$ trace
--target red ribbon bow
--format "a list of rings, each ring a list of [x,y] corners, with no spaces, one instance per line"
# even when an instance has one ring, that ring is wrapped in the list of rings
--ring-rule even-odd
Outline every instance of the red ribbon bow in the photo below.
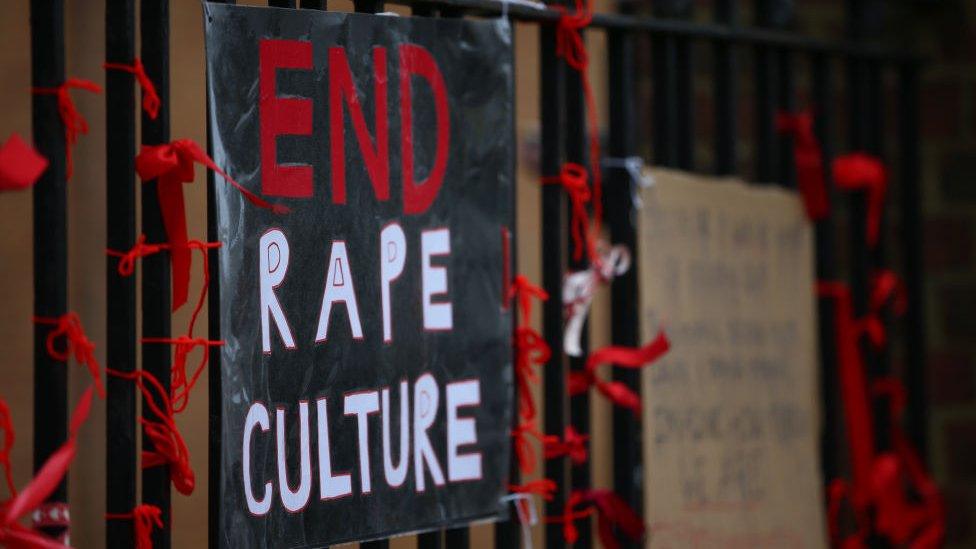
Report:
[[[872,247],[876,245],[879,239],[881,219],[887,184],[887,172],[881,160],[876,157],[863,153],[853,153],[836,158],[833,162],[832,169],[834,182],[839,189],[865,191],[867,195],[867,212],[866,241]]]
[[[177,310],[187,301],[191,258],[187,238],[186,218],[182,184],[192,182],[194,178],[194,164],[198,163],[213,171],[239,190],[247,200],[256,206],[281,214],[289,212],[287,207],[272,204],[246,189],[218,167],[210,157],[193,140],[181,139],[164,145],[144,146],[136,159],[136,171],[144,181],[158,179],[157,191],[171,254],[173,283],[173,311]]]
[[[589,490],[576,490],[571,493],[565,505],[564,514],[554,517],[547,517],[546,521],[552,523],[563,523],[563,531],[565,542],[572,544],[578,541],[579,534],[575,524],[576,520],[586,518],[596,512],[598,519],[598,531],[601,542],[606,549],[617,549],[621,546],[614,534],[615,528],[634,541],[639,541],[644,537],[645,527],[642,518],[619,496],[610,490],[593,489]]]
[[[14,133],[8,139],[0,148],[0,191],[21,190],[32,186],[48,166],[48,161],[32,147],[23,141],[18,134]]]
[[[510,287],[509,298],[516,300],[521,314],[519,325],[515,331],[515,345],[516,351],[515,370],[519,399],[519,416],[530,422],[536,415],[535,405],[531,390],[531,383],[539,380],[533,365],[543,365],[551,358],[551,350],[539,333],[530,326],[533,299],[548,300],[548,293],[541,288],[533,284],[524,275],[517,275]]]
[[[170,399],[162,385],[153,375],[144,370],[125,372],[106,368],[107,374],[120,378],[134,381],[144,397],[146,405],[158,419],[150,420],[143,417],[139,418],[146,436],[152,441],[154,450],[142,452],[142,469],[163,465],[170,465],[170,478],[176,490],[185,495],[191,495],[195,486],[195,475],[190,464],[190,456],[186,444],[175,423],[173,407]],[[155,396],[147,386],[146,382],[155,390]]]
[[[562,439],[554,435],[548,435],[543,438],[544,453],[545,459],[553,459],[565,456],[568,456],[572,462],[577,465],[581,465],[587,462],[588,458],[588,453],[587,442],[589,439],[589,435],[579,433],[573,426],[569,425],[564,427],[564,434]]]
[[[134,524],[134,529],[135,545],[136,549],[152,549],[153,545],[151,535],[154,527],[162,528],[163,526],[161,509],[155,505],[147,504],[139,504],[129,513],[124,513],[106,514],[104,518],[112,520],[132,520]]]
[[[36,95],[56,95],[59,113],[64,128],[66,165],[66,177],[70,180],[73,174],[73,163],[72,148],[77,141],[79,134],[87,134],[89,130],[87,121],[77,110],[70,94],[70,89],[79,89],[96,93],[101,93],[101,87],[91,81],[74,78],[69,78],[59,86],[51,88],[37,87],[31,88],[31,92]]]
[[[541,181],[545,184],[554,184],[561,185],[566,192],[572,206],[571,227],[571,232],[574,243],[573,259],[578,262],[583,258],[584,245],[591,258],[595,256],[589,234],[589,223],[586,205],[591,199],[591,194],[588,183],[588,174],[585,166],[577,163],[569,162],[563,164],[559,175],[543,177]]]
[[[69,435],[65,443],[49,456],[47,460],[28,485],[21,492],[12,494],[11,499],[0,506],[0,545],[14,549],[42,548],[55,549],[66,549],[65,545],[49,538],[37,531],[23,526],[19,520],[41,506],[47,498],[57,487],[66,474],[76,453],[78,432],[88,416],[93,398],[93,386],[89,386],[82,395],[71,416],[69,427]]]
[[[142,107],[152,121],[157,118],[161,102],[153,83],[146,73],[144,66],[140,58],[135,58],[131,65],[120,63],[104,63],[103,68],[107,70],[120,70],[134,75],[138,82],[143,92],[142,99]]]
[[[596,375],[596,369],[603,364],[612,363],[617,366],[628,368],[640,368],[652,363],[669,350],[670,343],[665,332],[661,331],[651,343],[639,348],[608,346],[591,353],[583,371],[570,372],[568,382],[568,391],[571,396],[582,394],[594,386],[615,404],[630,410],[639,418],[641,410],[641,404],[639,396],[623,383],[602,381]]]
[[[813,114],[807,110],[796,113],[781,112],[777,114],[776,125],[778,132],[792,137],[798,185],[804,204],[808,219],[815,221],[827,217],[830,207],[824,179],[824,166],[821,148],[813,130]]]
[[[105,398],[105,390],[100,377],[100,367],[94,354],[95,346],[85,333],[79,315],[74,312],[69,312],[57,318],[47,318],[35,317],[34,322],[39,324],[54,325],[54,329],[49,332],[46,339],[46,348],[49,355],[57,361],[67,362],[72,354],[77,362],[86,366],[91,374],[100,398]],[[56,347],[56,340],[61,337],[65,337],[65,351],[59,351]]]

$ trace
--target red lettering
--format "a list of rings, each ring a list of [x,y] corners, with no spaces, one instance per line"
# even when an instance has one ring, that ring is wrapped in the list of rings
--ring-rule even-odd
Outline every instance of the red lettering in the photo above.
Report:
[[[420,46],[409,44],[399,46],[401,121],[401,134],[404,214],[420,214],[429,209],[440,189],[446,168],[450,131],[450,122],[445,83],[443,77],[430,53]],[[411,78],[414,74],[425,79],[431,87],[434,96],[436,119],[436,152],[432,168],[427,179],[419,182],[414,182],[413,164],[413,147]]]
[[[331,47],[328,52],[329,78],[330,145],[332,173],[332,194],[334,203],[343,205],[346,201],[345,161],[345,129],[342,98],[348,106],[350,115],[361,153],[377,199],[383,201],[389,200],[389,161],[388,138],[386,50],[380,46],[373,49],[374,119],[376,130],[376,139],[375,143],[369,134],[355,87],[345,50],[340,47]]]
[[[309,41],[286,40],[261,40],[259,60],[259,105],[262,193],[271,196],[306,198],[313,196],[312,167],[308,165],[279,165],[277,161],[277,136],[282,135],[312,135],[312,101],[306,98],[282,98],[277,96],[276,81],[277,69],[312,69],[312,45]]]

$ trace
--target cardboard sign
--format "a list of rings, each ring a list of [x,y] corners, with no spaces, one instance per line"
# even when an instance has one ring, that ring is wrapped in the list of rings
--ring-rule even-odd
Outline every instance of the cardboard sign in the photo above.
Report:
[[[506,301],[513,208],[513,108],[510,28],[505,22],[391,17],[206,4],[205,8],[211,133],[215,161],[242,185],[293,211],[283,216],[252,206],[232,186],[216,183],[216,207],[220,249],[220,338],[224,340],[221,369],[220,544],[224,546],[317,546],[448,526],[498,516],[506,490],[512,409],[511,314]]]
[[[654,186],[642,192],[644,206],[640,216],[642,330],[649,339],[660,324],[666,327],[673,346],[663,360],[645,372],[643,380],[645,500],[651,547],[825,547],[823,484],[819,465],[818,387],[812,231],[798,196],[785,190],[656,170]]]

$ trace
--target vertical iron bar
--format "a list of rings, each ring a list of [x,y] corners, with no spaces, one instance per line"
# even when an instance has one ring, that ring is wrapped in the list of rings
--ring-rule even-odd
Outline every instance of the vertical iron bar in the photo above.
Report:
[[[443,538],[443,530],[437,530],[423,533],[417,535],[417,545],[418,549],[441,549],[444,547]]]
[[[160,99],[160,107],[157,118],[153,121],[143,112],[142,121],[142,144],[157,145],[170,141],[169,68],[169,2],[165,0],[142,0],[140,10],[141,51],[146,73],[153,82]],[[142,279],[143,337],[168,338],[171,332],[170,262],[168,252],[144,257]],[[142,499],[144,503],[155,505],[161,509],[163,526],[152,532],[153,547],[167,549],[171,546],[171,498],[169,466],[163,465],[142,470]],[[149,181],[143,185],[141,198],[142,208],[142,227],[148,242],[166,242],[166,236],[157,194],[157,181]],[[142,344],[142,368],[156,378],[168,393],[171,383],[171,350],[169,346],[157,344]],[[149,420],[157,419],[143,400],[143,417]],[[143,432],[143,450],[154,450],[153,442]]]
[[[695,159],[695,137],[694,114],[695,102],[693,56],[691,39],[687,37],[679,37],[674,39],[675,85],[676,112],[677,116],[676,125],[672,128],[675,132],[676,146],[676,159],[678,168],[689,171],[694,169]],[[688,3],[689,8],[686,13],[682,14],[682,18],[689,18],[692,14],[690,9],[694,3]]]
[[[300,6],[302,9],[327,10],[327,4],[325,0],[300,0]]]
[[[636,184],[625,169],[616,168],[607,171],[605,202],[611,243],[626,246],[632,255],[632,268],[615,279],[611,285],[611,338],[614,345],[633,347],[639,346],[640,336],[637,267],[640,263],[637,253],[636,216],[633,199]],[[626,158],[637,153],[635,87],[635,55],[632,36],[622,31],[608,31],[607,57],[609,90],[609,156],[613,158]],[[614,405],[612,412],[613,462],[613,489],[640,515],[643,499],[642,480],[643,476],[641,428],[639,422],[629,410]],[[632,369],[614,368],[613,379],[640,394],[640,372]],[[640,543],[618,536],[628,549],[640,547]]]
[[[840,404],[837,397],[839,392],[835,337],[834,308],[833,299],[818,299],[818,315],[821,380],[821,394],[824,423],[821,437],[821,460],[825,480],[829,481],[840,476],[839,451],[843,433],[839,431],[841,414]],[[812,59],[812,107],[815,117],[815,132],[821,147],[825,168],[829,165],[833,156],[832,123],[833,87],[829,60],[824,54],[817,54]],[[832,213],[816,224],[816,264],[818,280],[836,280],[838,273],[835,251],[835,217]],[[834,204],[833,187],[829,169],[825,169],[824,177],[830,202]]]
[[[565,82],[565,161],[588,166],[594,175],[599,168],[587,154],[589,140],[581,72],[567,68],[564,74]],[[588,391],[569,398],[569,422],[579,433],[590,433],[590,400]],[[584,372],[586,357],[589,351],[589,322],[587,318],[582,325],[579,337],[581,356],[568,357],[570,371]],[[589,489],[591,484],[589,463],[579,466],[569,464],[572,490]],[[591,521],[588,517],[575,521],[580,536],[575,546],[581,549],[587,549],[592,543]],[[589,260],[585,251],[578,261],[570,254],[568,261],[569,271],[581,271],[589,268]],[[561,289],[554,292],[548,289],[550,300],[561,304]],[[574,253],[576,248],[569,230],[565,236],[568,248]],[[566,209],[567,218],[571,219],[573,214],[571,202],[567,200]],[[554,431],[547,430],[545,434],[563,437],[563,430]],[[585,31],[580,29],[580,34],[585,41]]]
[[[652,55],[652,111],[653,116],[652,129],[653,158],[656,164],[663,166],[676,166],[677,146],[675,135],[676,111],[675,91],[676,65],[675,48],[672,37],[652,33],[651,41]],[[660,15],[661,9],[655,7],[655,13]]]
[[[34,143],[41,155],[48,159],[49,165],[33,188],[33,227],[34,249],[33,271],[34,291],[34,316],[57,319],[67,311],[67,250],[66,145],[56,95],[32,95],[32,128]],[[34,323],[34,427],[33,468],[36,473],[56,449],[65,441],[67,433],[67,364],[51,357],[46,350],[46,339],[53,326]],[[32,0],[30,6],[31,29],[32,87],[51,88],[59,86],[64,82],[64,10],[62,0]],[[51,503],[67,503],[67,479],[61,481],[45,501]],[[62,531],[49,531],[59,537]]]
[[[543,335],[552,352],[551,358],[544,366],[544,433],[562,434],[568,418],[565,380],[567,371],[563,355],[563,308],[560,297],[564,271],[565,223],[565,209],[564,190],[557,185],[544,185],[542,189],[542,230],[541,241],[543,286],[550,296],[543,306]],[[541,25],[539,29],[540,55],[541,169],[544,177],[559,174],[562,162],[562,137],[564,132],[563,109],[564,101],[565,65],[556,55],[556,30],[554,25]],[[561,516],[567,496],[567,472],[565,459],[545,459],[545,476],[558,484],[554,496],[546,505],[546,516]],[[561,523],[546,524],[546,545],[550,548],[565,547]]]
[[[774,128],[774,119],[776,104],[774,65],[773,53],[768,45],[756,45],[755,50],[755,84],[756,134],[755,139],[756,181],[766,184],[774,182],[776,177],[775,162],[776,156],[774,152],[776,143]],[[771,0],[755,0],[755,23],[761,27],[769,27],[771,22]]]
[[[467,547],[470,541],[469,529],[466,525],[462,527],[446,529],[444,534],[445,542],[445,546],[452,549],[456,548]]]
[[[715,108],[715,155],[714,172],[718,175],[729,175],[735,173],[737,165],[736,142],[737,118],[737,90],[735,77],[736,65],[736,53],[732,45],[726,41],[716,41],[713,46],[714,54],[714,71],[713,92]],[[737,25],[736,6],[735,0],[717,0],[715,6],[715,19],[717,23],[733,26]]]
[[[776,51],[776,60],[778,64],[778,79],[779,83],[778,96],[778,107],[781,112],[793,112],[796,108],[793,60],[792,52],[784,47]],[[796,188],[796,177],[791,136],[780,134],[778,149],[777,183],[788,188]]]
[[[296,8],[296,0],[268,0],[268,4],[272,7],[289,8]]]
[[[901,161],[901,233],[899,240],[903,250],[905,283],[908,295],[908,306],[905,318],[905,349],[906,353],[905,384],[907,388],[907,432],[914,446],[922,457],[926,461],[927,441],[927,401],[925,368],[926,348],[924,278],[922,203],[920,179],[918,77],[918,68],[915,62],[907,62],[899,69],[899,154]]]
[[[136,187],[134,166],[136,121],[135,114],[134,78],[129,72],[106,71],[106,157],[107,175],[106,210],[107,248],[124,252],[135,244],[136,204]],[[135,415],[135,388],[130,380],[107,376],[106,425],[106,512],[114,514],[129,513],[135,505],[137,464]],[[106,361],[114,369],[125,372],[135,371],[136,365],[136,286],[134,276],[120,276],[117,269],[118,257],[108,257],[106,263]],[[105,9],[105,60],[110,63],[132,63],[135,56],[135,0],[108,0]],[[106,546],[112,548],[130,547],[134,538],[133,522],[126,520],[106,520]]]

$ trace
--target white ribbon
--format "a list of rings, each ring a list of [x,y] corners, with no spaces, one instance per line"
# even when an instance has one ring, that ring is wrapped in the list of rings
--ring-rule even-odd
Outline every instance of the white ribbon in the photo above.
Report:
[[[532,549],[532,536],[531,527],[538,523],[538,518],[535,505],[535,501],[530,493],[513,493],[499,499],[504,503],[510,502],[514,505],[521,529],[523,540],[523,549]],[[526,502],[525,506],[519,505],[520,500]]]
[[[591,265],[588,269],[567,274],[564,278],[562,296],[567,321],[564,331],[564,351],[567,355],[576,357],[582,355],[580,340],[582,329],[591,306],[596,287],[601,283],[607,283],[630,270],[631,256],[629,249],[623,245],[614,245],[600,255],[600,265]]]

